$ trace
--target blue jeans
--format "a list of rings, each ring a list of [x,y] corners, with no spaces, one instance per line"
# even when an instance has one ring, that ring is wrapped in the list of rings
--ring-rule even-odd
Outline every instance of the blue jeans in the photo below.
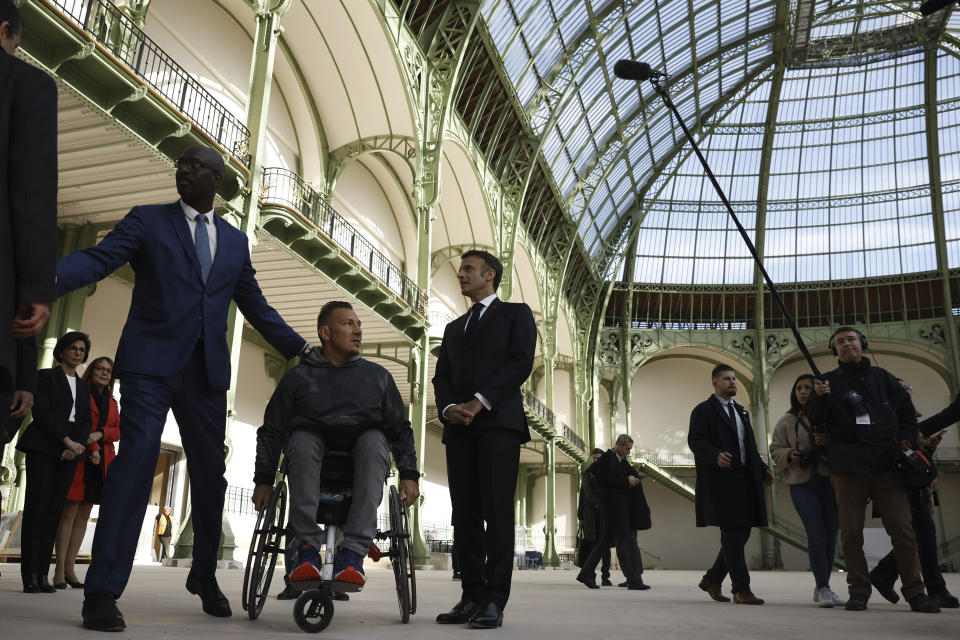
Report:
[[[790,492],[795,507],[803,523],[808,541],[808,556],[811,569],[814,574],[817,588],[828,588],[836,550],[839,524],[836,499],[829,477],[821,476],[815,472],[808,483],[790,485]]]

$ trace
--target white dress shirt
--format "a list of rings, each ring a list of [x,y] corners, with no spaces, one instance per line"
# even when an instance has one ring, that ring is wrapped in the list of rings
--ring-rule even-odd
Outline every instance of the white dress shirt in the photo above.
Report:
[[[477,320],[479,320],[484,315],[490,304],[497,299],[496,294],[491,294],[478,302],[484,306],[479,313]],[[475,396],[488,411],[492,410],[492,405],[483,395],[478,392],[473,395]],[[474,319],[471,314],[467,319],[464,326],[464,333],[467,327]],[[451,403],[444,407],[440,414],[445,417],[446,411],[455,404]]]
[[[71,408],[71,412],[68,421],[72,423],[76,421],[76,407],[77,385],[77,376],[66,375],[67,381],[70,388],[73,401]]]
[[[746,466],[746,458],[744,426],[740,414],[735,405],[734,406],[734,413],[736,420],[739,445],[741,461],[742,465]],[[729,415],[728,405],[732,404],[732,401],[726,400],[715,394],[715,396],[723,406],[724,414]]]
[[[217,244],[217,230],[214,221],[215,211],[212,209],[205,213],[207,219],[206,226],[210,249],[211,261],[215,260]],[[196,226],[197,224],[196,217],[201,214],[181,199],[180,203],[186,218],[190,231],[191,239],[196,243]]]

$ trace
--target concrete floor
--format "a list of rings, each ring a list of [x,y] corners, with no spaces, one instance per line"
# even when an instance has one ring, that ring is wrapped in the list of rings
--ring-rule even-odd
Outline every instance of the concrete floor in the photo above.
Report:
[[[499,631],[485,634],[511,638],[592,640],[603,638],[734,638],[738,640],[835,639],[935,640],[960,638],[960,610],[947,610],[938,615],[912,614],[905,604],[891,605],[874,595],[866,613],[845,612],[842,608],[821,610],[811,602],[812,576],[809,572],[756,572],[752,575],[754,592],[768,602],[760,607],[715,603],[695,586],[702,574],[689,571],[647,571],[645,579],[654,589],[642,593],[613,588],[590,591],[575,582],[573,570],[516,571],[511,601],[505,614],[505,626]],[[107,638],[199,638],[262,639],[277,636],[304,637],[292,619],[292,603],[270,599],[258,621],[250,621],[239,605],[243,571],[223,570],[217,576],[234,609],[234,617],[224,620],[202,614],[199,599],[183,590],[187,569],[137,565],[120,605],[128,625],[127,631]],[[383,561],[367,566],[368,586],[348,603],[335,603],[335,618],[321,636],[331,638],[418,639],[476,637],[483,631],[434,624],[435,615],[457,602],[460,584],[451,581],[449,572],[427,571],[418,572],[419,610],[407,626],[400,623],[392,575]],[[0,565],[0,638],[58,639],[103,637],[80,626],[81,591],[69,590],[55,594],[22,594],[17,565]],[[960,574],[947,574],[948,585],[954,593],[960,593]],[[845,593],[843,575],[835,575],[833,587]],[[278,592],[279,573],[271,591]]]

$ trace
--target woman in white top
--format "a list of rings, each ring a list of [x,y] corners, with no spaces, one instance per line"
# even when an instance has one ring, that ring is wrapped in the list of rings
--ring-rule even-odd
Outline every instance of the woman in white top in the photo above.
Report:
[[[31,424],[25,430],[18,441],[17,449],[26,453],[26,489],[21,530],[21,572],[24,593],[52,593],[57,590],[47,581],[55,536],[67,493],[79,461],[85,453],[85,445],[92,427],[89,385],[77,376],[77,369],[87,358],[90,348],[89,336],[73,330],[59,339],[54,349],[54,357],[59,364],[52,368],[39,371]]]
[[[826,458],[820,453],[825,442],[823,434],[814,434],[810,423],[804,413],[804,408],[813,388],[813,375],[806,374],[798,377],[791,390],[789,411],[775,425],[769,449],[770,455],[776,465],[782,470],[781,479],[789,485],[792,500],[806,530],[809,562],[815,578],[813,601],[824,607],[844,604],[843,600],[830,589],[829,582],[835,555],[838,530],[838,513]]]

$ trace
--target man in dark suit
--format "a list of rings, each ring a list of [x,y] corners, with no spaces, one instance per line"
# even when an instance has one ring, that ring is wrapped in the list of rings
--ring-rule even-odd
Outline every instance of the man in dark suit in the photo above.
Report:
[[[610,568],[611,562],[609,546],[605,541],[605,515],[602,508],[602,491],[594,473],[596,463],[605,452],[599,448],[594,448],[591,453],[592,463],[581,475],[581,483],[577,508],[578,525],[582,533],[583,544],[588,548],[582,552],[584,560],[589,557],[594,548],[600,545],[600,557],[602,586],[613,586],[610,580]]]
[[[57,163],[56,138],[57,96],[56,85],[48,75],[12,56],[19,43],[22,21],[11,0],[0,0],[0,406],[10,406],[17,376],[17,347],[14,339],[34,337],[50,317],[46,302],[55,298]]]
[[[24,418],[33,406],[37,383],[37,346],[35,337],[16,339],[17,358],[16,379],[12,399],[9,403],[9,413],[6,422],[0,416],[0,462],[2,462],[5,447],[17,434],[23,422]],[[2,502],[0,502],[0,512],[2,512]]]
[[[575,579],[591,589],[599,588],[595,580],[595,569],[603,553],[603,547],[608,549],[611,544],[616,547],[619,564],[626,578],[626,586],[631,590],[647,590],[651,588],[642,581],[643,571],[641,553],[637,543],[636,528],[631,525],[631,506],[634,494],[642,491],[639,475],[626,458],[635,443],[628,434],[619,434],[613,448],[607,450],[591,468],[603,492],[602,498],[604,519],[604,537],[591,553]]]
[[[475,628],[496,628],[502,624],[503,610],[508,600],[514,560],[514,495],[519,465],[520,446],[530,438],[522,402],[521,386],[531,373],[536,345],[536,329],[532,313],[527,304],[501,302],[495,295],[504,269],[497,258],[485,251],[472,250],[462,254],[458,277],[462,293],[474,303],[469,312],[446,325],[433,380],[436,401],[443,424],[449,487],[462,574],[462,598],[449,612],[438,615],[438,624],[468,624]]]
[[[129,261],[137,276],[130,309],[118,346],[114,371],[120,381],[123,400],[121,419],[122,447],[106,478],[92,553],[94,558],[85,580],[84,626],[99,630],[124,629],[124,620],[115,604],[129,577],[152,482],[167,413],[171,408],[180,429],[190,477],[194,535],[193,564],[185,585],[189,592],[200,595],[205,613],[222,617],[231,615],[229,603],[218,587],[215,574],[224,498],[226,394],[230,384],[231,364],[225,333],[231,299],[246,318],[284,357],[292,358],[310,347],[267,303],[253,274],[246,235],[216,216],[212,206],[225,169],[221,156],[212,149],[196,145],[186,150],[177,162],[176,183],[181,199],[173,204],[134,207],[97,246],[73,253],[58,262],[58,293],[63,294],[98,281]]]
[[[773,484],[773,476],[759,454],[749,417],[744,408],[733,401],[737,391],[736,375],[731,366],[720,364],[712,370],[714,394],[694,408],[690,419],[688,444],[695,456],[696,473],[696,523],[698,527],[719,526],[721,534],[721,549],[714,564],[698,585],[716,601],[729,602],[729,598],[722,594],[721,585],[729,571],[735,603],[761,605],[764,601],[752,594],[744,549],[753,527],[767,526],[764,487]]]

